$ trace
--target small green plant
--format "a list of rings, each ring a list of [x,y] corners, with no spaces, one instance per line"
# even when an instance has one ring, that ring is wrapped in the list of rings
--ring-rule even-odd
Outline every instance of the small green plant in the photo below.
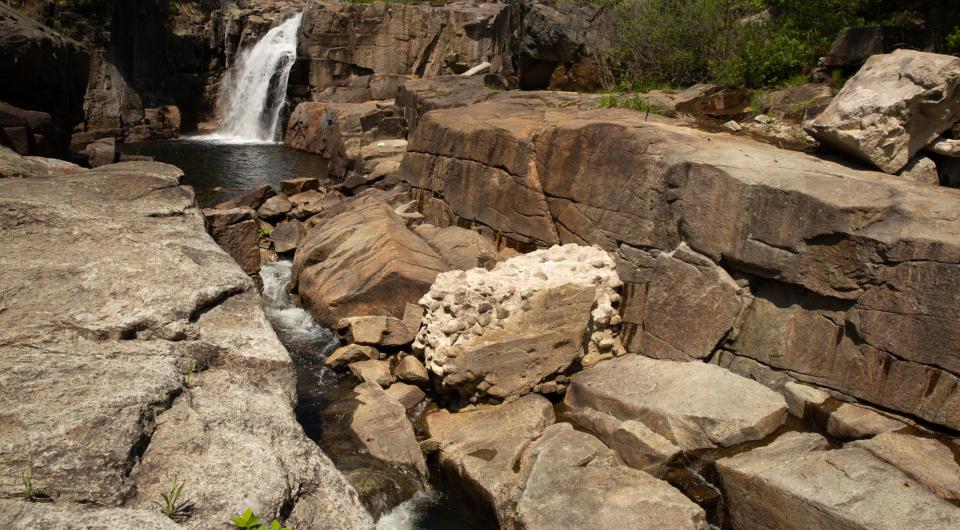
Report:
[[[51,498],[46,492],[46,488],[34,484],[31,477],[25,473],[21,475],[22,493],[23,499],[28,502],[51,502]]]
[[[175,479],[169,492],[160,494],[163,502],[155,501],[151,501],[160,508],[161,513],[172,520],[179,523],[189,518],[193,511],[194,503],[186,500],[181,500],[182,491],[186,481],[178,483]]]
[[[258,237],[263,238],[269,236],[272,231],[271,229],[265,226],[261,225],[257,228],[258,233]]]
[[[649,114],[665,115],[665,111],[638,95],[608,93],[601,96],[599,104],[601,108],[619,108],[628,109]]]
[[[838,68],[831,71],[831,87],[836,90],[838,90],[842,88],[848,79],[848,76],[844,73],[842,69]]]
[[[247,508],[242,515],[236,516],[232,519],[232,523],[237,530],[291,530],[285,527],[276,519],[272,520],[269,526],[265,526],[260,523],[260,517],[253,513],[252,508]]]
[[[189,386],[192,378],[196,370],[196,361],[192,359],[188,362],[185,372],[183,376],[183,386]]]

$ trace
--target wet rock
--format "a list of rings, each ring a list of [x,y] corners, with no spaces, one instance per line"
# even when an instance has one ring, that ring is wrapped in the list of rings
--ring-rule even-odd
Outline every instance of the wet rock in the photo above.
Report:
[[[440,228],[427,224],[421,224],[414,228],[415,232],[422,237],[450,264],[451,268],[459,270],[467,270],[478,267],[489,269],[502,260],[493,243],[477,232],[454,226]]]
[[[343,319],[337,324],[336,329],[345,340],[358,344],[386,348],[403,346],[412,342],[414,337],[402,320],[393,317],[377,316],[365,316],[361,317],[352,317]]]
[[[621,246],[620,255],[638,270],[633,279],[638,288],[631,307],[622,314],[623,321],[637,325],[637,331],[625,345],[628,350],[655,358],[678,360],[702,359],[711,354],[723,337],[730,332],[747,303],[743,290],[725,270],[703,255],[693,251],[682,242],[676,249],[670,252],[653,252]],[[677,325],[677,322],[697,323],[691,326]]]
[[[950,448],[936,439],[926,438],[893,432],[887,432],[870,439],[850,443],[847,447],[857,447],[865,449],[878,458],[892,465],[942,498],[950,500],[960,500],[960,464],[956,460]]]
[[[406,415],[406,408],[375,383],[366,382],[355,387],[351,395],[334,403],[324,411],[324,442],[332,445],[338,443],[349,443],[354,440],[373,457],[390,464],[408,468],[423,476],[427,474],[426,463],[417,443],[413,428]]]
[[[593,367],[573,375],[564,402],[570,410],[588,408],[614,416],[622,421],[632,420],[640,422],[673,444],[686,451],[709,448],[733,446],[747,441],[762,439],[782,425],[786,419],[787,407],[782,396],[757,383],[710,364],[656,360],[637,355],[626,356],[602,362]]]
[[[616,455],[599,440],[585,433],[576,431],[568,424],[555,424],[546,428],[540,438],[533,443],[523,457],[521,468],[522,477],[516,510],[517,527],[529,529],[582,528],[685,528],[706,530],[708,526],[704,511],[672,486],[645,473],[622,465]]]
[[[251,219],[213,229],[212,235],[216,241],[241,267],[247,274],[254,274],[259,271],[261,263],[259,249],[259,239],[257,222]]]
[[[300,177],[298,178],[284,180],[280,182],[281,191],[288,196],[292,196],[307,191],[318,190],[320,185],[320,179],[313,177]]]
[[[960,510],[928,491],[895,468],[876,458],[867,450],[860,448],[829,449],[825,439],[814,433],[786,433],[768,446],[717,461],[716,466],[720,476],[731,525],[737,528],[890,528],[947,528],[960,524]]]
[[[343,204],[342,209],[318,219],[299,246],[294,257],[293,286],[300,294],[306,306],[318,321],[329,326],[337,323],[342,318],[355,315],[381,315],[402,318],[407,303],[414,303],[427,291],[438,273],[447,269],[447,265],[426,242],[411,231],[388,203],[373,197],[359,197]]]
[[[555,419],[551,403],[540,395],[527,395],[507,404],[481,407],[476,410],[457,413],[441,410],[428,415],[425,419],[428,435],[439,444],[438,462],[443,471],[455,479],[457,483],[497,514],[501,524],[511,519],[513,490],[521,478],[516,465],[532,440],[538,438]]]
[[[940,181],[936,163],[928,157],[923,156],[916,157],[900,171],[899,175],[909,180],[920,183],[934,185],[938,185]]]
[[[293,209],[293,205],[284,194],[269,197],[257,210],[257,214],[259,218],[269,221],[275,221],[282,217]]]
[[[352,363],[367,360],[378,360],[382,357],[380,353],[376,348],[355,344],[350,344],[339,348],[326,357],[324,361],[325,365],[335,370],[342,370]]]
[[[389,362],[378,360],[365,360],[353,362],[349,364],[349,369],[354,376],[365,382],[370,382],[378,385],[383,388],[387,388],[396,381],[396,378],[392,375]]]
[[[41,178],[0,178],[0,199],[7,221],[0,229],[10,252],[0,268],[4,310],[0,314],[0,408],[10,429],[0,430],[0,473],[6,476],[30,475],[35,484],[45,487],[65,509],[88,505],[125,505],[118,511],[150,509],[175,478],[186,482],[185,496],[197,504],[186,528],[214,528],[236,514],[239,506],[254,506],[260,514],[273,515],[311,499],[323,507],[306,524],[321,527],[361,527],[373,524],[345,479],[307,437],[293,415],[295,377],[292,362],[263,313],[255,284],[207,234],[191,188],[179,185],[180,170],[150,161],[112,164],[77,174]],[[121,528],[151,526],[134,511],[127,524],[111,515],[107,526]],[[17,497],[19,486],[5,480],[0,487],[4,497]],[[57,319],[42,317],[43,308],[56,307]]]
[[[399,380],[416,385],[424,385],[430,383],[429,374],[421,361],[412,355],[407,355],[400,360],[393,372]]]
[[[565,412],[564,418],[582,429],[592,433],[609,447],[617,452],[621,459],[629,466],[646,472],[655,477],[663,477],[670,462],[682,453],[681,449],[640,422],[631,420],[622,421],[612,415],[589,408],[582,407]]]
[[[836,410],[831,413],[827,423],[827,431],[831,435],[844,440],[854,440],[873,436],[905,427],[904,423],[864,407],[848,403],[842,405]]]
[[[582,356],[612,356],[622,351],[613,320],[620,284],[613,260],[607,253],[595,248],[566,245],[519,256],[498,265],[491,271],[476,269],[440,274],[420,304],[426,311],[414,349],[423,351],[427,369],[439,378],[441,391],[458,394],[462,399],[512,399],[532,391],[535,385],[564,372]]]
[[[305,230],[301,222],[297,220],[292,220],[279,223],[270,233],[270,237],[273,242],[274,248],[278,253],[289,252],[295,250],[298,246],[305,233]]]
[[[389,396],[403,405],[408,413],[412,411],[426,398],[426,394],[418,387],[414,385],[398,382],[391,385],[386,391]]]
[[[867,162],[890,174],[896,173],[905,167],[913,156],[955,123],[960,115],[957,102],[960,98],[960,59],[951,56],[901,49],[892,53],[872,56],[855,76],[850,79],[827,108],[804,126],[809,133],[826,145]]]
[[[216,205],[215,208],[220,209],[228,209],[242,207],[250,208],[256,210],[260,208],[268,198],[277,195],[270,185],[266,183],[261,183],[250,189],[243,192],[235,197],[231,198]]]

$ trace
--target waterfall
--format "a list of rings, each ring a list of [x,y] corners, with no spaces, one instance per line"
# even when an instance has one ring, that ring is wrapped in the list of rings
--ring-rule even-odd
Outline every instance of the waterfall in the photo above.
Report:
[[[222,82],[219,103],[224,118],[215,136],[219,139],[242,142],[276,142],[282,131],[278,131],[280,117],[286,102],[286,93],[290,70],[295,62],[299,28],[302,17],[302,12],[273,28],[253,46],[243,51]]]

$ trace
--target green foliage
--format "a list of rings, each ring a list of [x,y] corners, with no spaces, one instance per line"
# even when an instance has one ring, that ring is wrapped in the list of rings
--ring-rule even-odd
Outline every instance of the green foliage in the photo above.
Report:
[[[946,40],[946,47],[945,51],[955,54],[960,52],[960,26],[954,27],[952,31],[947,35]]]
[[[628,109],[649,114],[663,115],[665,111],[659,107],[655,106],[639,95],[633,94],[626,94],[608,93],[601,96],[600,103],[600,108],[619,108]]]
[[[263,238],[264,238],[270,235],[272,231],[270,228],[262,225],[258,225],[257,232],[258,230],[258,237]]]
[[[188,363],[185,372],[183,376],[183,386],[189,386],[192,378],[196,370],[196,361],[192,358]]]
[[[260,523],[260,517],[253,513],[252,508],[247,508],[242,515],[236,516],[232,519],[232,523],[237,530],[291,530],[285,527],[276,519],[272,520],[269,526],[265,526]]]
[[[46,493],[46,488],[34,484],[31,477],[24,473],[21,476],[21,483],[22,489],[21,494],[23,499],[28,502],[51,502],[52,498]]]
[[[181,500],[182,491],[186,482],[174,481],[169,492],[160,494],[163,502],[155,501],[151,501],[160,508],[161,513],[172,520],[179,523],[189,518],[192,513],[194,506],[193,502],[185,500]]]

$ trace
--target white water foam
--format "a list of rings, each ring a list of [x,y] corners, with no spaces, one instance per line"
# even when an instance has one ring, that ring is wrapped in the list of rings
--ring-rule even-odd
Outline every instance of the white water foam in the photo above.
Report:
[[[437,502],[438,498],[437,494],[431,489],[417,491],[414,496],[402,503],[392,510],[381,517],[376,524],[376,530],[417,530],[419,527],[418,523],[426,506]]]
[[[227,73],[221,83],[221,92],[218,104],[223,116],[220,128],[213,134],[195,137],[194,140],[228,143],[275,143],[279,137],[278,127],[281,114],[286,103],[286,93],[290,70],[295,62],[299,29],[302,17],[300,13],[272,29],[253,46],[241,52],[238,60]]]
[[[285,342],[327,344],[336,345],[337,339],[331,331],[317,323],[307,311],[293,304],[286,289],[292,274],[292,262],[288,261],[275,261],[262,264],[260,274],[263,281],[263,294],[266,304],[265,309],[267,316],[277,332]]]

